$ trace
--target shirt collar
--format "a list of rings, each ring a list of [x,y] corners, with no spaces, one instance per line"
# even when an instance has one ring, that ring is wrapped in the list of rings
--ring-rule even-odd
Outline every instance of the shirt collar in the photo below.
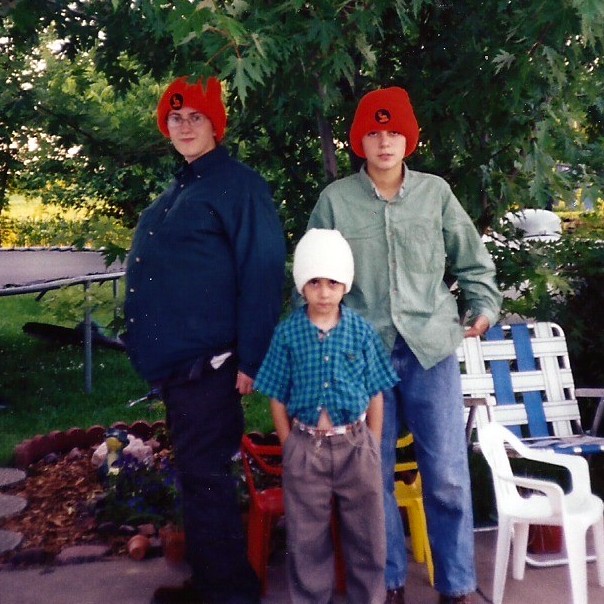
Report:
[[[366,161],[362,166],[359,172],[362,185],[367,191],[375,196],[375,198],[385,202],[387,201],[379,192],[367,172],[366,167]],[[403,169],[404,175],[402,183],[398,193],[398,197],[402,198],[405,187],[409,177],[409,170],[405,162],[403,162]]]
[[[304,304],[303,306],[297,309],[297,321],[316,331],[323,331],[310,321],[307,314],[308,305]],[[329,331],[332,332],[339,328],[349,320],[351,309],[347,307],[344,303],[340,303],[340,321]]]
[[[191,163],[187,163],[181,167],[177,174],[180,179],[187,176],[197,176],[211,171],[220,164],[230,157],[228,151],[223,147],[219,145],[214,148],[214,149],[203,155]]]

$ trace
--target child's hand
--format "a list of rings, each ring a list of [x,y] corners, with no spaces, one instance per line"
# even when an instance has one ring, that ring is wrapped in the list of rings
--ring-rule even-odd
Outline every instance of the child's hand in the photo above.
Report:
[[[235,386],[241,395],[251,394],[253,390],[253,379],[248,376],[241,371],[238,371],[237,375],[236,386]]]

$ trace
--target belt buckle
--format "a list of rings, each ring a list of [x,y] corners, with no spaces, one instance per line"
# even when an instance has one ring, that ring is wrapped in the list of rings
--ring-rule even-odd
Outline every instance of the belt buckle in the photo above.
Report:
[[[343,435],[351,431],[360,424],[363,420],[360,419],[355,422],[346,425],[336,426],[326,429],[321,429],[309,426],[295,419],[295,421],[299,430],[308,434],[313,437],[320,439],[339,435]]]
[[[342,435],[346,434],[349,430],[351,425],[349,423],[348,425],[338,426],[336,426],[326,431],[329,433],[325,435],[327,436],[331,436]]]

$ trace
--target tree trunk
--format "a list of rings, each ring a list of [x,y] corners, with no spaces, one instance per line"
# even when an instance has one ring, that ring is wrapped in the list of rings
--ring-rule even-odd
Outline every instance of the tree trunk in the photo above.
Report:
[[[327,180],[332,181],[337,178],[337,167],[336,152],[331,125],[322,115],[317,115],[317,120],[322,149],[324,173]]]

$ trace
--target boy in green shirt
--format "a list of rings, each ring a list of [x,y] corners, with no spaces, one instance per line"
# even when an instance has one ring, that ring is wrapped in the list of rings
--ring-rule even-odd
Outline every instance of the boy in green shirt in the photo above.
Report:
[[[407,568],[404,534],[393,491],[396,441],[404,424],[413,432],[418,464],[421,473],[430,540],[435,564],[435,583],[442,603],[469,603],[476,586],[471,492],[464,429],[464,413],[459,367],[455,352],[463,337],[482,335],[497,320],[501,299],[495,280],[495,267],[473,224],[443,178],[410,170],[403,160],[415,151],[420,131],[407,92],[399,86],[371,91],[359,101],[349,137],[354,153],[367,160],[359,172],[328,185],[321,194],[308,222],[308,228],[337,228],[351,245],[355,263],[355,279],[345,302],[372,323],[387,345],[400,382],[384,394],[384,420],[381,453],[383,474],[387,543],[386,584],[388,604],[403,604]],[[462,324],[456,301],[444,280],[446,262],[464,294],[469,325]]]

